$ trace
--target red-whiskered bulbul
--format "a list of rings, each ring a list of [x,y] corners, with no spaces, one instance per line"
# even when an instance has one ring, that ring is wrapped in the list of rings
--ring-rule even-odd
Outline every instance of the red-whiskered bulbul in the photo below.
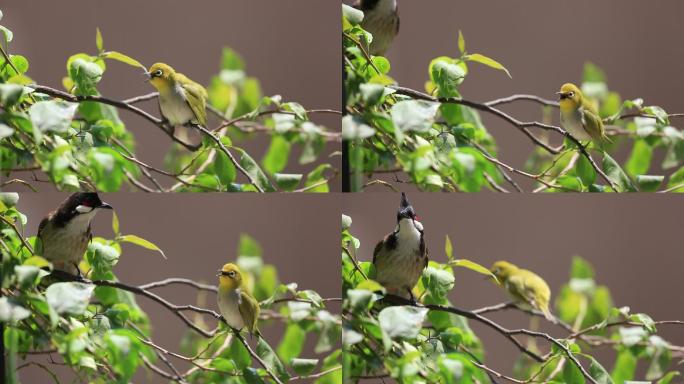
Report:
[[[370,47],[371,55],[384,55],[389,48],[399,31],[400,25],[400,19],[398,11],[397,0],[358,0],[354,3],[354,7],[359,9],[364,12],[364,18],[361,24],[362,27],[373,35],[373,40]]]
[[[42,256],[53,263],[54,269],[81,275],[78,266],[92,238],[91,227],[91,221],[99,209],[113,209],[110,205],[101,201],[97,193],[91,192],[79,192],[71,195],[60,204],[58,208],[47,215],[41,222],[38,229],[38,236],[42,245]]]
[[[376,245],[373,256],[373,261],[376,271],[376,280],[385,287],[387,293],[414,301],[412,290],[418,281],[428,264],[428,250],[425,242],[422,224],[418,221],[417,217],[405,194],[402,192],[400,208],[397,213],[397,224],[395,230]]]

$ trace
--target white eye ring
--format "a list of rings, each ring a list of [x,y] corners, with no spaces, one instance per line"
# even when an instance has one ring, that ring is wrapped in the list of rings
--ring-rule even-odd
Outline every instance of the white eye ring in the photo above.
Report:
[[[163,73],[162,70],[158,70],[154,72],[154,75],[158,77],[161,76],[162,76]]]
[[[569,97],[572,97],[570,98],[574,97],[574,92],[570,92],[568,93]]]
[[[94,208],[83,205],[79,205],[74,209],[79,213],[88,213],[92,211],[93,209]]]
[[[229,273],[228,271],[228,275],[231,277],[234,277],[235,275],[235,271],[231,271]]]

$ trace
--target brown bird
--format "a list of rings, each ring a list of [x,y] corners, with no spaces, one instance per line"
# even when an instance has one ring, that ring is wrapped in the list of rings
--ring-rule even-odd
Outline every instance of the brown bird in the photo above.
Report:
[[[395,230],[376,245],[373,256],[373,261],[376,271],[376,280],[387,289],[387,293],[415,301],[412,290],[418,281],[428,264],[428,250],[424,239],[423,226],[418,220],[413,208],[404,193],[402,193],[400,207],[397,213],[397,224]]]
[[[397,0],[358,0],[352,5],[356,8],[364,12],[364,18],[361,25],[365,30],[372,34],[373,38],[370,48],[372,55],[384,55],[389,48],[400,29],[400,19],[398,9]]]
[[[39,224],[38,235],[42,245],[42,256],[53,263],[54,269],[74,274],[80,274],[78,266],[92,238],[90,223],[99,209],[113,209],[110,205],[101,201],[97,193],[89,192],[79,192],[71,195],[60,204],[58,208],[47,215]]]

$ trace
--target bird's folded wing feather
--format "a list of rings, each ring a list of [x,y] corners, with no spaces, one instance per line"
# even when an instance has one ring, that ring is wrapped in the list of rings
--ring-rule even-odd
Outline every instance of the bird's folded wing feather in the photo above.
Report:
[[[259,308],[258,303],[255,299],[244,292],[240,292],[240,301],[238,305],[238,309],[242,317],[245,324],[251,333],[256,329],[256,324],[259,313]]]
[[[382,249],[384,242],[384,240],[380,240],[376,245],[373,252],[373,258],[372,263],[375,264],[376,262],[377,255],[379,254]]]
[[[193,112],[199,124],[205,127],[207,122],[206,105],[207,93],[204,87],[184,77],[184,81],[180,83],[184,91],[186,97],[186,101]]]

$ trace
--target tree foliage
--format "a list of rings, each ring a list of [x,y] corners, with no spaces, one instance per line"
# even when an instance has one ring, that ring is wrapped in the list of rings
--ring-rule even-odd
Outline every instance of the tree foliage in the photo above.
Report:
[[[0,26],[5,36],[0,59],[0,169],[7,178],[26,170],[43,173],[60,190],[86,189],[103,191],[136,190],[169,192],[178,191],[295,191],[328,192],[328,182],[337,172],[331,164],[320,161],[327,143],[339,141],[339,134],[311,121],[311,115],[318,113],[340,113],[333,110],[307,110],[299,103],[285,100],[279,95],[263,96],[259,80],[248,75],[244,61],[238,53],[229,48],[224,48],[220,59],[220,72],[212,77],[208,86],[210,110],[218,122],[216,127],[190,128],[172,131],[162,119],[136,106],[140,102],[157,98],[156,93],[120,100],[109,99],[101,94],[98,88],[110,65],[130,65],[138,72],[146,70],[140,62],[120,52],[105,49],[106,42],[98,29],[96,36],[95,53],[75,53],[66,62],[66,75],[62,80],[64,91],[42,86],[29,77],[29,59],[19,54],[11,54],[8,47],[14,36],[7,28]],[[125,125],[119,115],[122,110],[133,112],[142,123],[135,128],[158,127],[161,141],[172,138],[163,169],[149,165],[152,161],[136,151],[135,133]],[[239,144],[263,135],[271,138],[260,159],[246,152]],[[297,162],[310,170],[305,174],[293,174],[285,172],[297,148],[301,149]],[[10,182],[20,183],[35,189],[30,180],[14,179]],[[189,142],[192,136],[202,137],[198,145]],[[140,74],[132,72],[131,76],[138,80]]]
[[[351,217],[342,216],[343,325],[344,373],[346,382],[356,382],[363,378],[392,378],[401,383],[427,382],[442,383],[534,382],[576,384],[591,383],[624,383],[631,380],[643,379],[661,384],[670,383],[681,373],[674,368],[684,355],[682,347],[671,344],[657,334],[659,327],[684,325],[682,321],[655,321],[645,313],[632,313],[628,307],[615,307],[608,287],[599,284],[590,263],[578,256],[573,259],[568,282],[562,286],[554,301],[554,313],[558,318],[554,335],[529,329],[513,329],[490,319],[487,314],[505,310],[515,310],[529,317],[531,322],[544,321],[544,314],[505,303],[472,310],[463,310],[452,305],[452,300],[465,292],[458,284],[458,278],[464,266],[479,273],[489,273],[474,263],[455,259],[456,251],[447,236],[443,256],[432,253],[430,262],[413,292],[419,303],[383,295],[385,289],[373,279],[375,272],[372,263],[356,258],[360,243],[353,233]],[[486,351],[498,346],[483,344],[469,325],[474,322],[489,328],[501,337],[501,343],[510,343],[521,352],[517,360],[504,367],[495,367],[487,364]],[[612,347],[615,357],[612,362],[599,362],[594,353],[602,347]],[[644,377],[637,377],[637,366],[640,362],[648,367]],[[512,370],[512,376],[506,376],[507,370]]]
[[[140,286],[132,286],[119,281],[114,270],[122,254],[120,243],[129,242],[153,252],[162,252],[153,243],[137,236],[122,233],[116,214],[112,224],[114,239],[94,237],[80,266],[83,278],[53,271],[50,262],[37,254],[36,237],[25,238],[21,235],[28,218],[15,208],[19,195],[5,193],[0,201],[0,224],[1,284],[0,313],[8,365],[6,383],[18,383],[22,368],[39,367],[59,383],[52,364],[67,365],[80,381],[98,383],[128,383],[135,374],[142,370],[178,383],[263,383],[305,380],[322,384],[339,382],[341,377],[341,319],[327,308],[330,301],[313,290],[301,289],[294,283],[284,284],[279,281],[277,268],[263,260],[259,243],[247,234],[241,236],[236,262],[247,275],[248,288],[260,302],[262,310],[259,325],[262,331],[272,327],[284,327],[285,331],[276,341],[257,337],[251,339],[230,328],[214,310],[187,304],[176,304],[154,292],[157,288],[179,283],[198,290],[198,303],[205,303],[204,296],[217,290],[215,286],[180,278],[165,279]],[[154,340],[154,325],[137,302],[139,296],[145,297],[169,313],[171,320],[181,321],[188,329],[177,342],[178,353],[161,347]],[[314,356],[306,356],[306,340],[315,340]],[[31,359],[35,355],[47,355],[51,363],[43,363],[45,359]],[[216,320],[216,328],[210,329],[211,323],[210,319]]]
[[[641,99],[624,100],[618,93],[610,89],[603,71],[591,63],[586,64],[581,85],[584,94],[597,105],[612,142],[602,147],[581,143],[560,127],[552,125],[551,114],[558,114],[558,102],[531,95],[515,95],[482,103],[471,101],[460,90],[473,65],[483,65],[511,76],[508,70],[499,62],[485,55],[472,52],[461,32],[453,49],[459,53],[454,57],[444,56],[436,58],[429,64],[424,92],[403,88],[391,76],[391,64],[387,58],[369,55],[369,45],[373,36],[361,28],[362,13],[343,5],[343,36],[346,115],[343,119],[343,137],[350,142],[349,156],[352,190],[357,191],[377,182],[396,188],[381,179],[373,180],[373,176],[389,173],[405,175],[422,190],[476,192],[489,189],[503,192],[511,190],[520,191],[519,179],[531,179],[536,192],[577,191],[684,191],[684,134],[672,125],[672,120],[684,114],[669,114],[661,107],[647,104]],[[498,157],[501,145],[482,122],[481,114],[492,115],[530,139],[534,147],[525,166],[510,165]],[[539,103],[541,121],[522,121],[501,110],[499,106],[518,102]],[[622,164],[615,159],[625,148],[631,149],[628,157]],[[657,165],[657,151],[664,152],[664,159]]]

